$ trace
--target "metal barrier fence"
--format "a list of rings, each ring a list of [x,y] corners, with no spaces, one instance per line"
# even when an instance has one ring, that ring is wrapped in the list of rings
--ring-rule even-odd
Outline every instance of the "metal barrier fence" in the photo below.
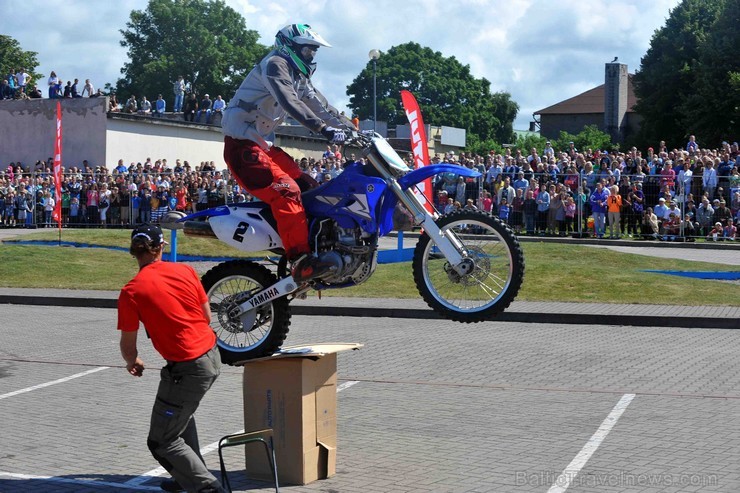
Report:
[[[689,241],[699,239],[720,240],[728,236],[727,227],[740,222],[740,176],[721,177],[715,182],[707,183],[701,175],[688,179],[659,175],[644,175],[525,173],[522,178],[508,176],[512,189],[505,188],[503,179],[492,180],[484,174],[477,179],[465,179],[448,173],[437,177],[434,186],[436,207],[443,213],[449,210],[448,200],[460,202],[458,207],[473,206],[501,217],[520,235],[570,235],[582,237],[625,237],[679,241]],[[156,222],[165,212],[178,208],[170,199],[158,200],[155,192],[150,198],[137,189],[133,194],[125,187],[131,183],[131,177],[121,180],[121,175],[94,175],[98,179],[122,188],[105,208],[100,208],[99,198],[88,200],[88,191],[98,187],[88,182],[86,174],[73,173],[66,175],[65,184],[75,181],[81,186],[67,186],[62,198],[63,225],[70,227],[127,227],[142,222]],[[10,201],[0,186],[2,223],[6,227],[54,227],[45,197],[46,192],[54,195],[53,180],[48,172],[28,173],[32,186],[26,193],[26,212],[16,198]],[[190,197],[183,210],[188,212],[240,201],[239,188],[227,176],[221,188],[209,189],[205,195],[189,185]],[[597,181],[603,181],[610,187],[617,187],[616,194],[606,197],[604,213],[593,208],[591,200]],[[148,176],[164,176],[179,180],[186,175],[156,173]],[[543,186],[548,196],[548,201],[540,200]],[[194,179],[209,172],[190,174]],[[526,200],[530,190],[535,203]],[[651,208],[656,217],[645,214]],[[502,207],[503,198],[507,199],[506,207]]]
[[[450,208],[443,201],[458,203],[452,207],[466,208],[466,203],[498,216],[510,225],[517,234],[535,236],[564,236],[651,239],[670,241],[695,241],[701,238],[715,241],[729,238],[738,239],[735,228],[740,220],[740,176],[718,177],[718,180],[707,183],[702,176],[693,176],[680,182],[678,176],[650,175],[615,175],[611,173],[602,175],[594,174],[530,173],[512,180],[509,175],[511,189],[507,188],[500,179],[493,180],[486,176],[464,180],[465,187],[460,187],[459,177],[440,177],[435,183],[435,201],[437,208],[443,211]],[[603,201],[603,207],[591,200],[599,180],[611,189]],[[543,187],[547,194],[547,200],[540,200]],[[532,191],[533,202],[527,201],[528,191]],[[503,198],[507,198],[506,207],[501,207]]]
[[[91,173],[65,173],[62,197],[62,222],[64,227],[94,228],[117,227],[127,227],[144,222],[157,222],[162,215],[171,210],[190,212],[244,200],[241,191],[231,180],[223,179],[223,185],[203,194],[198,193],[197,187],[188,186],[188,197],[183,207],[179,207],[175,195],[159,196],[155,190],[150,196],[140,189],[130,190],[132,178],[121,179],[122,175]],[[39,172],[22,173],[23,181],[15,180],[12,192],[7,185],[10,180],[7,173],[0,173],[0,226],[22,228],[56,228],[57,224],[52,218],[52,210],[48,197],[55,199],[54,183],[50,172]],[[175,173],[154,173],[147,175],[147,179],[161,176],[166,178],[181,179],[186,175]],[[101,192],[103,183],[110,192],[103,202]],[[193,173],[195,178],[211,172]]]

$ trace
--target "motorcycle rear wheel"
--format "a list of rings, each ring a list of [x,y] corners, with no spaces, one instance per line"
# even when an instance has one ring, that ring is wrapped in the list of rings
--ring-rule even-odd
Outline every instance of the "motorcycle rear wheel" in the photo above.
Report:
[[[421,236],[416,246],[412,263],[415,282],[420,294],[429,306],[444,317],[456,321],[469,323],[489,320],[507,308],[516,296],[522,284],[524,273],[524,256],[518,241],[511,229],[497,218],[479,211],[462,211],[443,216],[435,222],[442,231],[452,231],[464,246],[466,253],[463,260],[469,264],[469,272],[462,274],[456,273],[426,233]]]
[[[202,284],[208,296],[212,314],[211,319],[211,326],[216,334],[222,362],[229,365],[271,354],[281,347],[289,331],[291,313],[288,299],[283,296],[257,308],[255,312],[248,315],[247,320],[249,327],[245,327],[244,322],[238,318],[230,317],[229,312],[247,297],[249,293],[256,293],[276,282],[278,278],[265,267],[254,262],[241,260],[223,262],[207,272],[202,278]]]

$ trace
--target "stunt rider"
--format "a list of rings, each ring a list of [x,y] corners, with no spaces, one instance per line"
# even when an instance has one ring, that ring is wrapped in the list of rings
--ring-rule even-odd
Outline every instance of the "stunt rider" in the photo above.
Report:
[[[273,144],[275,128],[289,115],[311,131],[321,134],[334,144],[341,144],[345,139],[345,129],[351,128],[352,123],[338,112],[313,85],[310,79],[316,68],[314,57],[319,46],[331,46],[307,24],[291,24],[277,32],[274,48],[246,77],[223,113],[222,130],[225,136],[224,158],[230,170],[240,184],[252,194],[270,206],[277,223],[277,228],[291,266],[292,277],[299,283],[326,275],[334,267],[311,254],[308,238],[308,225],[300,194],[302,190],[318,185],[314,179],[301,171],[291,156]]]

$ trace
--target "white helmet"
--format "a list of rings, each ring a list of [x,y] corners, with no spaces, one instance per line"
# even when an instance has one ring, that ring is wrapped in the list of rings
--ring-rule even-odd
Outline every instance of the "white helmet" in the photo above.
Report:
[[[275,46],[279,54],[283,56],[300,72],[307,77],[311,76],[315,70],[316,65],[313,61],[313,51],[320,46],[331,47],[331,45],[327,42],[307,24],[293,24],[283,27],[276,35]],[[314,47],[314,50],[303,50],[307,47]]]

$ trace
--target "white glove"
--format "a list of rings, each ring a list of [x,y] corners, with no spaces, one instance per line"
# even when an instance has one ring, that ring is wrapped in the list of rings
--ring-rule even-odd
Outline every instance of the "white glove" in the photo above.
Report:
[[[321,134],[331,142],[335,144],[339,144],[343,143],[346,139],[346,135],[344,130],[329,126],[327,126],[321,129]]]

